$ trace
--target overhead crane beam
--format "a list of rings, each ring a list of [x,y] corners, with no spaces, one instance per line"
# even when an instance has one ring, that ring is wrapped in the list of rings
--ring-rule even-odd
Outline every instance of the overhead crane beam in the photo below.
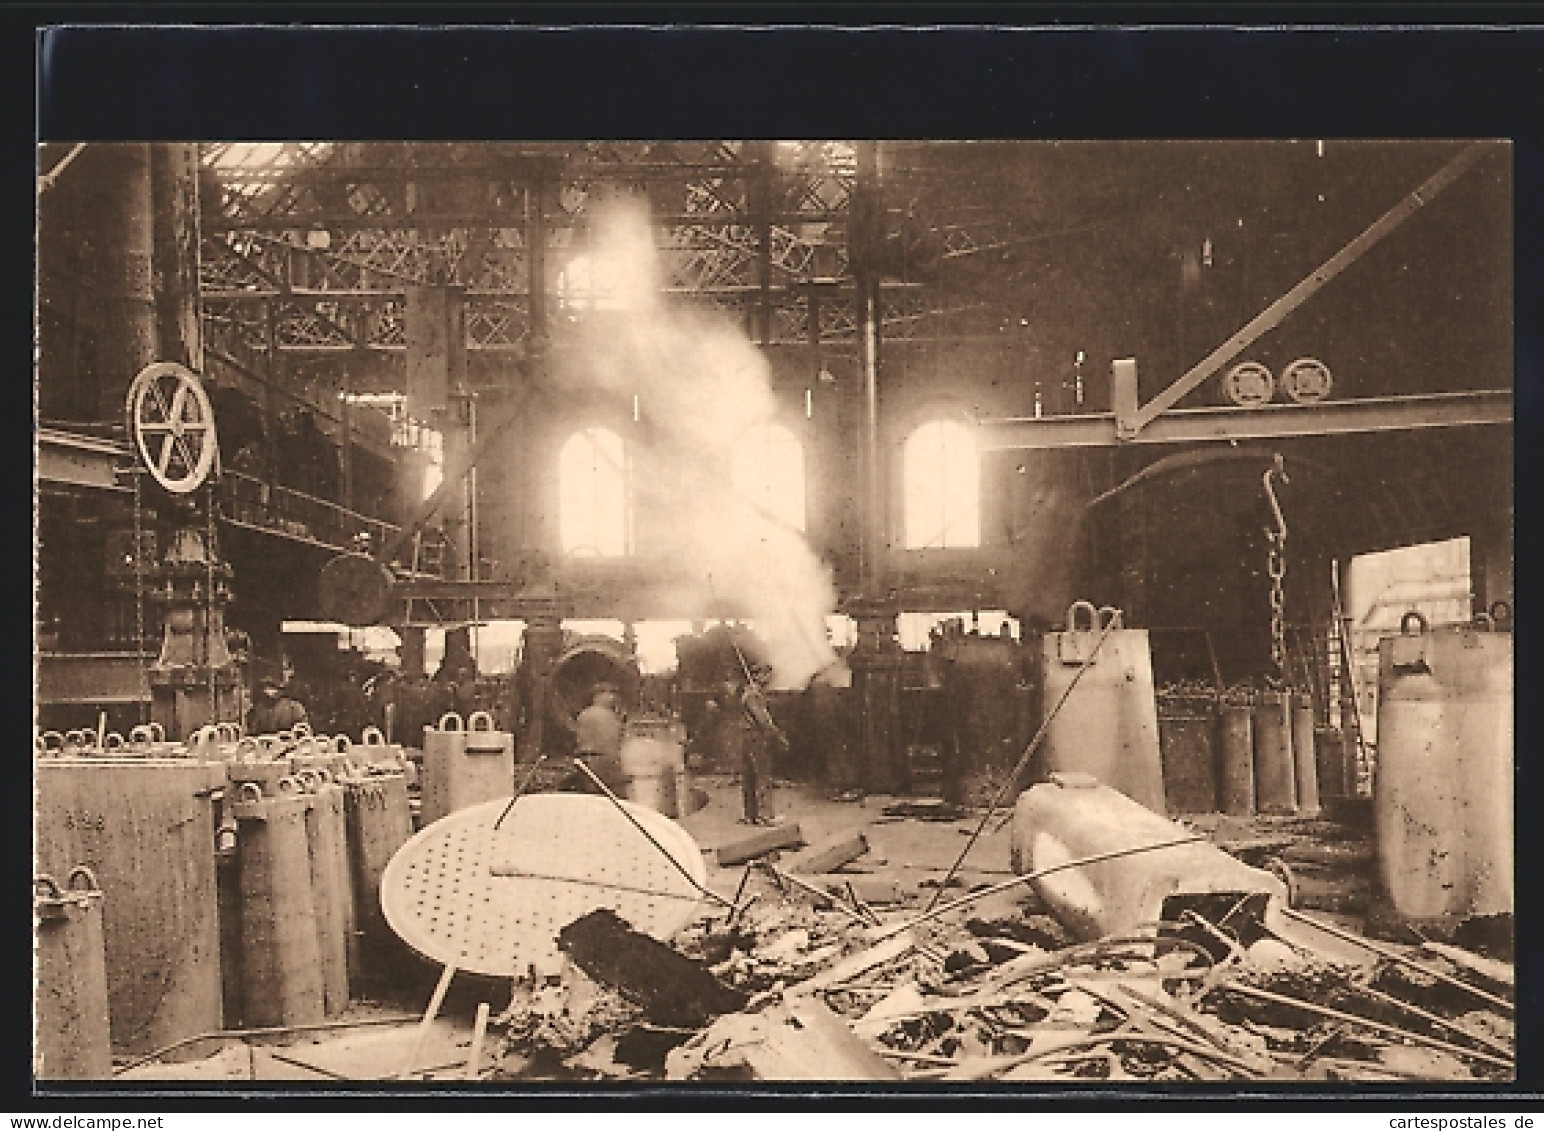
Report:
[[[1106,413],[1030,418],[981,418],[980,448],[990,451],[1112,446],[1131,444],[1169,444],[1430,429],[1469,426],[1510,425],[1514,419],[1511,390],[1480,390],[1476,391],[1359,399],[1315,404],[1279,404],[1248,408],[1225,407],[1173,410],[1161,415],[1129,439],[1118,435],[1115,413]]]
[[[201,293],[207,301],[254,302],[272,299],[345,302],[387,298],[403,298],[410,284],[404,284],[371,289],[345,288],[207,288]],[[686,286],[666,286],[658,288],[660,293],[682,296],[698,295],[713,296],[758,296],[764,290],[759,283],[721,284],[698,287]],[[769,286],[767,292],[789,303],[799,302],[810,286],[814,285],[833,290],[851,290],[854,284],[851,278],[800,280],[790,285]],[[523,287],[503,289],[469,287],[465,291],[468,298],[526,298],[529,290]],[[920,291],[925,288],[920,282],[900,280],[883,280],[879,287],[884,291]]]

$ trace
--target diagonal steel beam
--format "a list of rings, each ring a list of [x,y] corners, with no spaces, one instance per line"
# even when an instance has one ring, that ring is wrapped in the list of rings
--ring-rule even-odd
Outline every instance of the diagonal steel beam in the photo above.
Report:
[[[433,517],[494,445],[527,411],[531,391],[528,384],[515,399],[487,425],[479,429],[477,438],[458,465],[446,469],[438,486],[377,556],[379,561],[390,564]]]
[[[1315,270],[1147,404],[1140,407],[1130,419],[1118,422],[1121,438],[1129,440],[1268,331],[1277,326],[1291,313],[1477,163],[1488,151],[1485,142],[1470,145]]]

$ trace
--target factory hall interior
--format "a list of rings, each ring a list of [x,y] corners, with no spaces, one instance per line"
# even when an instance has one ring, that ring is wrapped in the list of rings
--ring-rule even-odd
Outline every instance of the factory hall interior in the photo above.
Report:
[[[1311,139],[1263,141],[49,142],[37,147],[34,583],[34,1076],[38,1087],[208,1085],[672,1088],[763,1081],[1224,1088],[1514,1080],[1512,152],[1507,142]]]

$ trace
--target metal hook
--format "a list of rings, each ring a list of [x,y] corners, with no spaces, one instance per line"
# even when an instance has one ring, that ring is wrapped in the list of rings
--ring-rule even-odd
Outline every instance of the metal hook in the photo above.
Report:
[[[1274,464],[1263,473],[1262,480],[1265,493],[1276,523],[1275,537],[1283,541],[1287,535],[1287,525],[1277,497],[1272,478],[1288,484],[1290,480],[1285,469],[1283,456],[1279,453],[1274,454]]]

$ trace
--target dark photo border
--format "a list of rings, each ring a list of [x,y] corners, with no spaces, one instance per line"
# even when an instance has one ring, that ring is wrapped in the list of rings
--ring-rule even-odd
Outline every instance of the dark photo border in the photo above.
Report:
[[[8,58],[0,76],[11,107],[13,210],[8,358],[18,399],[31,366],[31,222],[37,140],[426,140],[640,138],[1508,138],[1514,143],[1517,484],[1515,575],[1530,587],[1544,379],[1544,31],[1526,9],[1387,7],[1292,14],[1278,9],[1107,8],[921,9],[898,6],[665,7],[500,6],[335,5],[246,7],[57,5],[6,12]],[[1475,1113],[1544,1096],[1544,980],[1537,822],[1527,819],[1544,801],[1537,645],[1524,625],[1517,642],[1518,1083],[1511,1089],[1286,1088],[1247,1095],[1108,1091],[1048,1098],[1003,1087],[950,1092],[922,1087],[886,1094],[859,1085],[819,1089],[820,1106],[939,1103],[1072,1109],[1136,1104],[1407,1107]],[[264,1108],[487,1107],[491,1095],[524,1112],[537,1101],[601,1108],[762,1106],[815,1099],[810,1089],[760,1085],[726,1089],[507,1088],[492,1092],[155,1092],[59,1088],[35,1098],[27,1071],[31,985],[18,964],[31,948],[24,914],[11,916],[6,1108],[206,1110],[244,1095]],[[21,908],[22,869],[15,869],[12,907]],[[30,843],[13,846],[10,859],[30,859]]]

